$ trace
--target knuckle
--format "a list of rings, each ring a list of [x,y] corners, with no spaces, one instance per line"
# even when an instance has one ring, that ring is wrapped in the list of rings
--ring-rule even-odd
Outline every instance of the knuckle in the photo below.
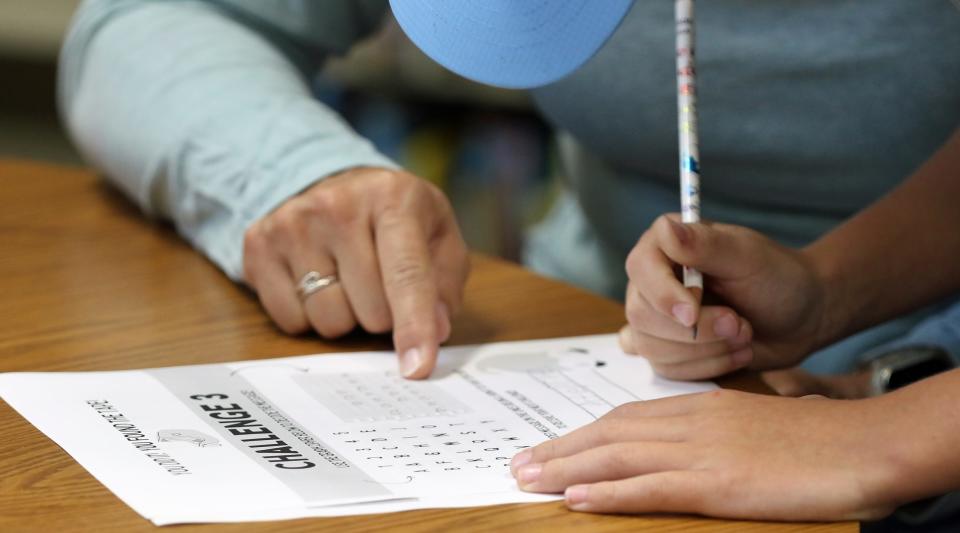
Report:
[[[638,249],[639,242],[638,245],[633,247],[630,252],[629,252],[625,262],[625,271],[629,278],[633,279],[633,273],[637,271],[640,268],[638,263],[640,262]]]
[[[398,261],[418,261],[418,254],[422,253],[428,242],[426,231],[421,222],[424,216],[424,211],[416,209],[401,201],[391,201],[380,206],[376,215],[376,232],[378,236],[390,234],[395,238],[399,238],[416,241],[406,248],[407,252],[398,257]]]
[[[554,440],[549,440],[531,448],[531,463],[543,463],[552,459],[556,453],[556,444]]]
[[[651,228],[660,235],[668,236],[671,230],[671,220],[667,214],[662,214],[657,217],[651,227]]]
[[[243,243],[244,255],[251,254],[255,255],[259,253],[265,248],[267,241],[264,234],[263,222],[255,222],[244,232]]]
[[[632,402],[630,403],[620,405],[611,410],[606,416],[610,418],[602,418],[597,424],[611,422],[611,419],[619,418],[624,417],[630,415],[633,411],[634,407]]]
[[[318,219],[335,226],[350,226],[357,218],[356,202],[350,201],[349,194],[344,191],[345,187],[323,187],[312,190],[304,210],[310,218]]]
[[[423,262],[411,257],[408,257],[399,259],[390,274],[393,284],[404,288],[411,287],[423,284],[427,282],[429,278],[429,274],[427,266]]]
[[[261,229],[255,224],[244,233],[242,259],[243,273],[247,283],[251,284],[256,290],[256,280],[258,276],[258,265],[264,254],[264,250],[266,249],[265,242]]]
[[[542,487],[560,486],[565,487],[570,469],[570,461],[566,458],[556,458],[547,460],[543,464],[541,474],[537,481],[538,485]]]
[[[643,233],[629,253],[625,262],[626,272],[628,277],[632,278],[642,272],[646,254],[645,243],[650,239],[650,231],[648,230]]]
[[[639,302],[639,297],[631,295],[628,298],[628,304],[626,308],[626,318],[628,322],[635,330],[642,331],[644,330],[646,325],[650,322],[650,316],[647,306]]]
[[[289,335],[297,335],[308,331],[309,325],[303,313],[299,312],[299,308],[293,308],[285,304],[283,300],[278,298],[276,294],[270,292],[269,287],[262,289],[255,287],[262,307],[273,322],[280,330]]]
[[[298,210],[290,201],[276,210],[270,217],[269,221],[265,226],[265,237],[271,241],[280,241],[287,240],[289,236],[297,236],[303,231],[304,225]]]
[[[305,321],[301,321],[294,319],[287,319],[275,319],[274,321],[281,331],[288,335],[296,335],[304,333],[307,329],[307,325]]]
[[[667,292],[662,291],[653,296],[653,305],[657,310],[666,315],[671,315],[671,310],[676,300]]]
[[[660,484],[655,484],[648,487],[644,499],[649,507],[655,509],[665,509],[669,507],[670,502],[667,488]]]
[[[359,318],[359,320],[362,326],[367,332],[375,334],[380,334],[388,332],[393,327],[392,318],[387,310],[383,309],[371,311]]]
[[[635,401],[620,405],[610,411],[599,419],[595,424],[610,422],[621,424],[629,424],[631,419],[637,415],[642,415],[646,407],[644,401]],[[622,429],[629,426],[622,426]]]
[[[631,338],[631,347],[636,354],[641,354],[649,360],[658,360],[662,358],[660,353],[656,348],[655,344],[651,342],[651,338],[641,331],[633,330]]]
[[[606,510],[614,510],[620,505],[621,491],[618,483],[610,481],[603,481],[592,486],[589,492],[589,496],[591,503],[602,506]]]
[[[378,174],[375,178],[378,189],[385,198],[389,201],[401,201],[406,200],[411,193],[419,188],[421,180],[410,174],[403,172],[384,171]]]
[[[446,211],[452,211],[449,200],[446,194],[438,187],[435,184],[425,180],[418,180],[421,184],[426,194],[432,202],[444,209]]]
[[[306,319],[293,313],[285,313],[272,310],[268,307],[268,313],[280,330],[289,335],[297,335],[306,332],[308,328],[308,324]]]
[[[621,474],[629,474],[631,467],[630,454],[630,447],[625,445],[613,444],[602,450],[602,454],[598,461],[602,470],[609,472],[615,472]]]
[[[343,317],[334,318],[330,317],[325,319],[315,320],[311,320],[313,327],[320,336],[327,339],[331,339],[340,337],[350,332],[356,327],[356,323],[352,319]]]
[[[599,441],[603,444],[610,444],[618,442],[623,437],[623,426],[619,421],[613,420],[605,420],[600,422],[597,431]]]

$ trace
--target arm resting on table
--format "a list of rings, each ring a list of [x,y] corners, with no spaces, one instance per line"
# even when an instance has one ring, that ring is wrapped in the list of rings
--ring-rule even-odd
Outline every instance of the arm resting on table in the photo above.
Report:
[[[335,0],[313,3],[249,0],[213,1],[87,0],[76,15],[60,58],[59,103],[69,131],[84,155],[148,213],[172,220],[180,232],[235,280],[242,279],[242,235],[249,225],[324,176],[357,166],[396,167],[312,95],[306,76],[317,69],[326,55],[345,52],[353,42],[369,32],[382,15],[384,2]]]

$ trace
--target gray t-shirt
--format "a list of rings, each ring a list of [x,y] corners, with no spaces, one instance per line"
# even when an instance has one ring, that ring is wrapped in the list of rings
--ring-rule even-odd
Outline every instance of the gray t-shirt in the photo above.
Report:
[[[960,10],[948,0],[711,0],[698,3],[698,78],[704,218],[750,226],[788,245],[804,245],[881,196],[911,174],[960,124]],[[541,269],[620,298],[623,292],[623,259],[640,234],[663,211],[679,211],[673,15],[673,1],[637,1],[613,37],[594,58],[568,78],[532,93],[545,116],[568,136],[561,141],[570,196],[533,238],[527,257]],[[588,258],[568,259],[578,249],[589,250]]]

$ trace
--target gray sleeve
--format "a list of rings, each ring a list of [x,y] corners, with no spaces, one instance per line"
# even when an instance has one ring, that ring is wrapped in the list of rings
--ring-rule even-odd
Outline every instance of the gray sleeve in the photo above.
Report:
[[[342,53],[377,26],[386,8],[384,0],[85,0],[75,16],[60,57],[59,105],[69,132],[84,156],[149,214],[171,219],[181,234],[236,280],[242,280],[242,241],[246,227],[324,176],[356,166],[397,166],[347,126],[339,116],[313,98],[308,81],[327,55]]]

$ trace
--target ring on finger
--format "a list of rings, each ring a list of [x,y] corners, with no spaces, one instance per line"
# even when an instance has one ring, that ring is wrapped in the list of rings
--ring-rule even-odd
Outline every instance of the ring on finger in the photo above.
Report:
[[[339,278],[336,274],[322,275],[316,271],[309,271],[300,280],[297,285],[297,294],[303,302],[312,295],[339,282]]]

